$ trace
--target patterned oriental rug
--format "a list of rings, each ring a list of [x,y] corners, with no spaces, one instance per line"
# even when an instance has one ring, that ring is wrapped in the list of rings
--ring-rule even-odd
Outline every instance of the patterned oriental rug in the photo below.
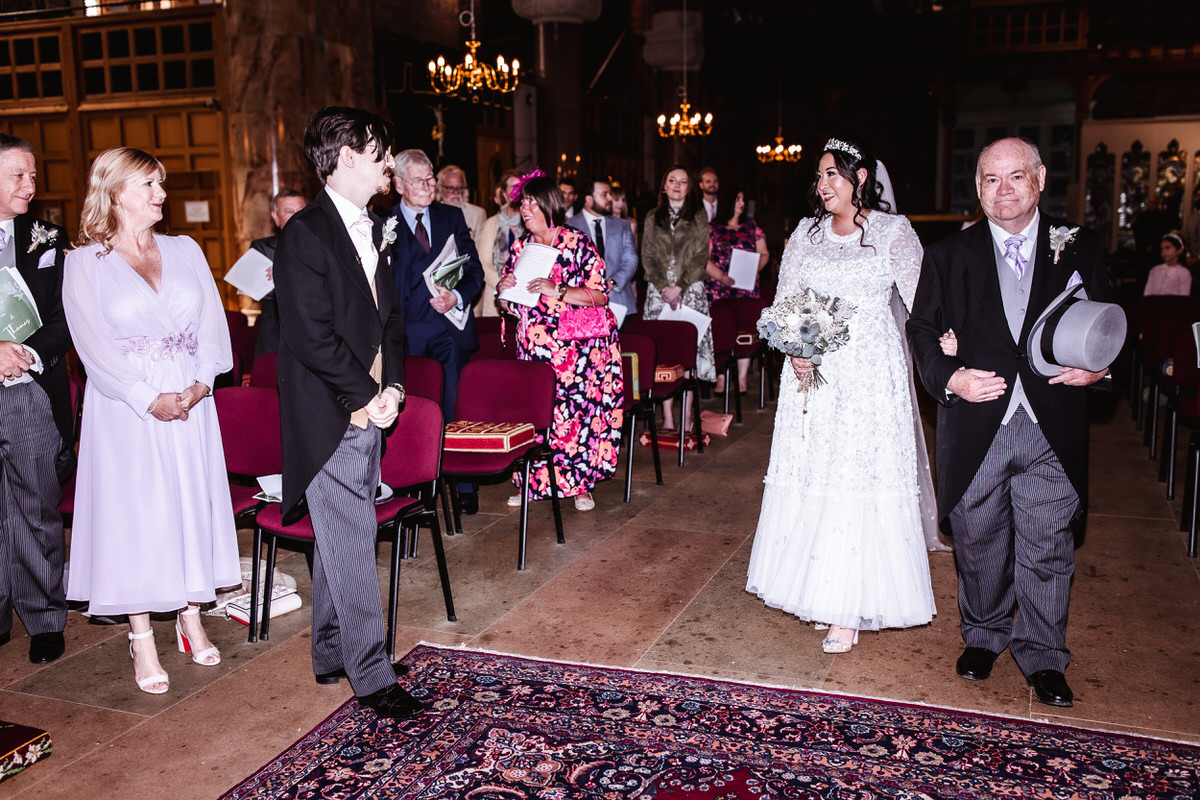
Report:
[[[295,744],[223,797],[228,798],[423,798],[477,800],[573,800],[577,798],[680,800],[771,800],[850,798],[960,799],[1007,798],[1195,798],[1200,790],[1200,748],[1182,744],[903,704],[670,675],[546,662],[488,653],[420,645],[403,659],[413,669],[405,681],[429,709],[410,720],[382,720],[352,699]]]

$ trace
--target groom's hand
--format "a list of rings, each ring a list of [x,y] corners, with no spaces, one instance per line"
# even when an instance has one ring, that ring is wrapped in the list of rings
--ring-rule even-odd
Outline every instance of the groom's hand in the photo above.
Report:
[[[948,381],[946,389],[951,393],[969,402],[977,403],[995,400],[1003,396],[1007,388],[1006,382],[1003,377],[998,377],[995,372],[973,369],[962,369],[955,372]]]

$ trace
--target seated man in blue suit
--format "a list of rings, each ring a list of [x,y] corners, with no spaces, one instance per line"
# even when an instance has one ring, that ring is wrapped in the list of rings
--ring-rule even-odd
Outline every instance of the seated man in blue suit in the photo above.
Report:
[[[582,212],[568,219],[567,225],[584,232],[591,238],[605,263],[606,276],[611,283],[610,304],[617,303],[625,307],[628,313],[637,313],[638,309],[633,278],[637,270],[638,256],[629,221],[612,217],[612,202],[611,185],[605,177],[596,177],[583,184],[584,204]]]
[[[472,305],[482,290],[484,276],[475,245],[461,209],[434,201],[436,181],[429,157],[421,149],[409,149],[397,154],[393,185],[400,198],[391,215],[396,218],[393,269],[398,295],[404,312],[407,354],[435,359],[442,365],[445,375],[443,409],[446,421],[453,421],[459,374],[478,343]],[[438,296],[432,296],[422,274],[441,254],[449,238],[453,238],[459,255],[468,255],[461,279],[453,291],[440,288]],[[467,515],[478,512],[478,498],[475,485],[459,484],[460,510]],[[460,328],[446,314],[452,311],[466,314],[465,324]]]

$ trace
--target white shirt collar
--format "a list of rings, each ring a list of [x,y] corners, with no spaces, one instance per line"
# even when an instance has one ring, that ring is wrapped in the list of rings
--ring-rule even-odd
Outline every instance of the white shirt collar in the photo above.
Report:
[[[365,207],[359,207],[349,200],[339,194],[326,184],[325,190],[333,201],[336,209],[341,217],[345,226],[349,230],[354,223],[360,218],[365,211]]]
[[[1040,210],[1035,210],[1033,217],[1028,225],[1019,233],[1027,239],[1019,248],[1022,256],[1027,262],[1031,261],[1035,248],[1035,244],[1040,218]],[[1006,249],[1006,242],[1013,234],[1006,231],[990,219],[988,225],[994,241],[1002,254]]]

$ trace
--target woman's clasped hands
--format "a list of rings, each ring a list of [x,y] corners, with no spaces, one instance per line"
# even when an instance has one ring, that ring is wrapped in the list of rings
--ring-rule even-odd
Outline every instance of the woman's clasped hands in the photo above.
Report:
[[[158,395],[147,410],[158,421],[186,421],[188,417],[188,411],[210,393],[208,387],[201,383],[197,382],[180,393],[165,392]]]

